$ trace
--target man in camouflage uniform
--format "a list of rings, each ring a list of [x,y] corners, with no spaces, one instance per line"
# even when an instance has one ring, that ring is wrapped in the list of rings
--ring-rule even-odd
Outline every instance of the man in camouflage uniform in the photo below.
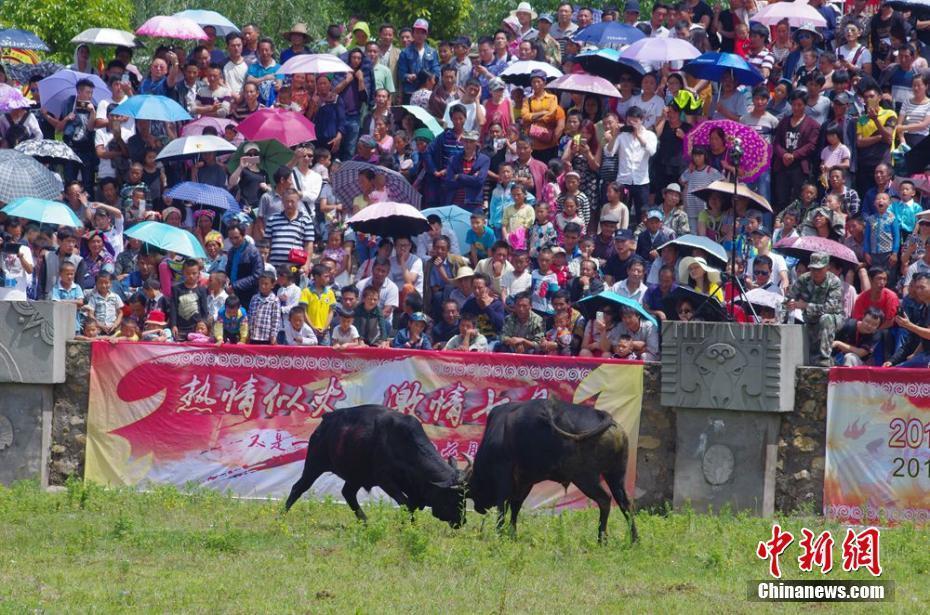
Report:
[[[829,255],[820,252],[810,255],[809,271],[799,277],[791,286],[786,293],[788,310],[800,309],[804,317],[804,321],[808,328],[808,335],[811,342],[811,364],[828,367],[832,364],[831,359],[832,346],[837,329],[843,321],[843,300],[841,280],[834,274],[828,271]]]

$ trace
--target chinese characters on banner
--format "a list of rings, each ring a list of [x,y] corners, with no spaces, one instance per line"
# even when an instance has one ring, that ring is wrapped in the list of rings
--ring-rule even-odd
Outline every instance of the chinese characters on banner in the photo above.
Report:
[[[150,344],[94,344],[92,358],[86,478],[108,485],[193,484],[253,497],[285,497],[302,470],[307,440],[324,415],[337,409],[364,404],[381,404],[418,418],[442,457],[475,456],[490,409],[508,402],[552,397],[589,404],[611,413],[628,434],[631,442],[627,487],[632,492],[642,393],[642,365],[637,363],[507,355],[444,353],[368,349],[337,351],[327,348],[301,348],[230,346],[217,347]],[[572,488],[567,493],[560,485],[542,484],[530,495],[529,506],[584,506],[587,499]],[[340,498],[341,480],[321,479],[313,493]]]
[[[844,523],[861,525],[897,523],[901,521],[930,522],[930,382],[924,370],[869,368],[831,369],[827,403],[827,435],[824,488],[824,513],[828,518]]]
[[[857,532],[851,528],[847,529],[842,543],[841,560],[842,571],[853,572],[862,569],[877,577],[883,572],[880,561],[880,529],[870,527]],[[799,569],[803,572],[817,571],[822,574],[828,574],[833,568],[833,551],[834,539],[830,531],[823,531],[819,536],[807,528],[801,528],[802,537],[798,544],[802,553],[797,559]],[[782,578],[782,557],[794,540],[792,533],[775,524],[772,528],[772,534],[770,540],[758,542],[756,554],[759,558],[768,561],[770,575],[775,578]]]

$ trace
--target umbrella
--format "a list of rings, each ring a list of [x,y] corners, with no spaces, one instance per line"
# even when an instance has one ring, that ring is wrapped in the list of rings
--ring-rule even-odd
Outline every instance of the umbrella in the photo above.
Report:
[[[168,97],[148,94],[150,95],[136,95],[130,97],[109,112],[113,114],[128,116],[137,119],[171,122],[191,120],[192,118],[188,112],[176,102]]]
[[[162,222],[152,221],[145,221],[133,226],[124,233],[126,237],[134,238],[157,248],[192,258],[206,258],[206,254],[198,239],[191,233],[183,229],[171,226]]]
[[[274,139],[290,147],[316,139],[315,127],[312,122],[299,113],[279,108],[264,108],[256,111],[238,125],[238,130],[242,135],[251,140],[265,140]]]
[[[795,28],[807,24],[816,27],[827,27],[827,21],[817,9],[809,5],[806,0],[796,0],[792,2],[783,1],[767,5],[752,17],[752,21],[769,26],[774,26],[784,19],[788,20],[790,26]]]
[[[734,193],[749,200],[749,206],[764,212],[772,213],[772,209],[769,203],[765,198],[751,190],[741,182],[735,187],[733,183],[722,180],[716,180],[704,188],[693,192],[694,195],[706,201],[712,192],[716,192],[729,197],[733,197]]]
[[[455,234],[458,241],[458,246],[464,249],[467,245],[466,238],[467,234],[471,227],[471,212],[458,206],[453,205],[449,206],[436,207],[422,210],[422,214],[428,218],[431,214],[439,216],[444,224],[448,224],[452,229]]]
[[[755,288],[748,291],[741,297],[734,298],[737,303],[747,303],[756,306],[772,309],[778,311],[783,303],[784,299],[781,295],[766,290],[761,288]]]
[[[608,305],[612,305],[621,309],[626,308],[632,309],[639,313],[643,318],[648,320],[657,326],[658,324],[654,316],[649,313],[638,301],[618,294],[610,290],[606,290],[594,295],[592,295],[578,301],[575,305],[583,315],[590,319],[596,312],[601,310]]]
[[[546,74],[546,82],[551,81],[563,75],[562,72],[550,64],[545,62],[525,60],[515,62],[500,73],[499,77],[507,83],[524,87],[530,87],[530,76],[533,71],[540,70]]]
[[[342,164],[338,170],[331,175],[331,180],[333,191],[343,204],[350,204],[356,196],[362,194],[357,179],[360,171],[364,169],[370,169],[381,175],[386,176],[385,188],[388,198],[396,202],[409,203],[419,209],[421,200],[421,195],[407,180],[403,175],[398,172],[374,164],[357,161],[349,161]],[[413,236],[417,233],[409,233]]]
[[[725,267],[728,261],[727,253],[723,246],[715,241],[707,237],[691,234],[687,234],[676,238],[658,247],[659,252],[663,248],[669,245],[677,245],[679,248],[692,249],[696,248],[702,250],[713,260],[719,261],[719,267]]]
[[[53,173],[40,163],[31,157],[14,150],[0,150],[0,203],[9,203],[20,197],[34,197],[46,199],[60,199],[63,188],[61,180]]]
[[[432,132],[434,136],[439,136],[443,131],[442,127],[434,116],[432,116],[425,108],[415,105],[401,105],[400,108],[414,116],[415,119],[418,123]]]
[[[131,48],[142,46],[135,40],[135,35],[131,32],[117,29],[107,28],[91,28],[83,31],[70,40],[71,44],[84,44],[102,46],[121,46]]]
[[[224,134],[226,127],[229,126],[237,127],[237,123],[231,119],[208,116],[203,116],[195,120],[187,123],[181,128],[180,136],[193,136],[202,135],[207,128],[213,128],[219,136]]]
[[[71,161],[81,163],[81,160],[68,145],[60,141],[45,139],[31,139],[22,142],[15,146],[15,150],[44,162],[63,161]]]
[[[624,23],[610,21],[591,25],[575,33],[571,38],[576,42],[589,43],[602,48],[619,48],[633,43],[642,39],[646,36],[640,29]]]
[[[93,101],[94,105],[98,105],[102,102],[110,99],[111,93],[107,84],[95,75],[74,71],[70,69],[63,69],[39,81],[38,85],[42,108],[59,117],[63,117],[72,111],[72,109],[66,109],[65,104],[70,98],[76,95],[76,84],[79,80],[86,79],[91,81],[94,86]]]
[[[208,153],[214,153],[221,154],[234,152],[237,147],[220,137],[209,135],[200,135],[177,138],[173,140],[160,151],[156,159],[161,161],[190,159]]]
[[[852,266],[858,266],[859,261],[852,249],[841,243],[825,238],[813,236],[783,239],[774,246],[783,255],[795,257],[806,263],[811,253],[822,252],[827,254],[832,258]]]
[[[0,48],[12,48],[25,50],[46,51],[50,50],[47,44],[43,41],[34,33],[30,31],[20,29],[11,28],[7,29],[0,29]]]
[[[239,32],[239,28],[227,18],[218,12],[208,10],[190,9],[174,13],[172,17],[189,19],[202,27],[210,26],[214,28],[217,36],[224,37],[229,34]]]
[[[724,133],[728,151],[735,143],[738,138],[743,154],[740,161],[739,174],[739,179],[745,182],[751,182],[757,179],[770,165],[772,153],[772,148],[756,130],[749,126],[730,120],[713,120],[703,122],[687,134],[684,143],[684,148],[686,155],[690,156],[691,149],[696,145],[710,145],[710,135],[714,128],[720,128]]]
[[[712,81],[719,82],[724,73],[731,71],[738,84],[751,86],[761,83],[764,79],[763,75],[753,66],[740,56],[735,54],[722,52],[707,52],[684,64],[683,71],[697,78]]]
[[[726,311],[716,298],[684,285],[677,285],[663,300],[663,310],[669,320],[678,320],[677,307],[678,303],[684,300],[689,301],[694,309],[696,317],[704,321],[713,322],[721,322],[727,320]]]
[[[550,83],[547,87],[547,89],[620,98],[620,94],[616,87],[609,81],[601,77],[587,74],[566,74]]]
[[[2,65],[7,74],[9,80],[19,83],[28,83],[33,76],[37,76],[44,78],[54,74],[64,69],[62,65],[54,62],[44,61],[36,64],[25,64],[4,62]]]
[[[20,197],[10,202],[2,211],[9,216],[35,221],[43,225],[51,225],[78,228],[83,226],[80,220],[70,207],[61,202],[31,197]]]
[[[276,140],[267,140],[253,143],[259,147],[260,166],[265,172],[269,178],[273,178],[274,173],[279,167],[287,165],[293,158],[294,152]],[[239,145],[235,152],[230,158],[227,164],[227,168],[231,172],[235,171],[239,166],[244,147],[248,144],[244,142],[243,144]]]
[[[13,110],[20,109],[27,109],[32,106],[30,101],[22,93],[19,89],[6,84],[0,84],[0,113],[7,113]]]
[[[137,35],[159,38],[165,38],[185,40],[205,40],[209,38],[202,28],[193,20],[181,17],[169,16],[153,16],[135,31]]]
[[[339,73],[344,73],[351,72],[351,68],[337,56],[330,54],[304,54],[292,57],[281,66],[277,72],[279,74],[299,74],[303,73],[310,74]]]
[[[613,83],[619,82],[622,77],[627,76],[631,77],[635,83],[641,82],[643,76],[649,71],[637,61],[622,57],[619,51],[612,49],[587,50],[578,54],[575,59],[577,63],[589,73],[605,78]]]
[[[621,53],[621,57],[647,64],[659,65],[669,62],[695,59],[701,52],[688,41],[675,38],[644,38],[632,44]]]
[[[907,173],[910,175],[922,173],[930,166],[930,139],[923,139],[906,152],[904,157]]]
[[[348,221],[348,225],[358,233],[365,233],[378,236],[399,237],[410,237],[429,231],[429,224],[422,212],[408,204],[392,202],[382,202],[369,205],[353,216]]]
[[[165,195],[173,199],[185,201],[196,204],[214,207],[224,210],[239,211],[240,207],[235,198],[225,189],[206,184],[186,181],[172,187],[166,191]]]

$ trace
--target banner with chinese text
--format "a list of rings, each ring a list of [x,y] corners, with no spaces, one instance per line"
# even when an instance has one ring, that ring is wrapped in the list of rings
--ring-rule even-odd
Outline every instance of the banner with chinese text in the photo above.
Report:
[[[338,351],[326,348],[170,345],[153,343],[97,344],[93,345],[85,478],[110,486],[162,484],[197,485],[249,497],[285,497],[303,469],[307,440],[326,412],[363,404],[382,404],[417,417],[442,457],[456,456],[461,463],[478,449],[488,411],[497,404],[552,396],[609,411],[630,437],[630,452],[627,488],[632,495],[644,373],[640,363],[555,357],[365,349]],[[550,483],[538,485],[526,503],[530,506],[585,506],[588,500],[573,488]],[[342,480],[327,474],[314,484],[313,494],[341,499]]]
[[[901,521],[930,522],[930,375],[921,369],[855,368],[831,368],[827,402],[827,434],[824,487],[824,513],[831,519],[850,524],[896,523]]]

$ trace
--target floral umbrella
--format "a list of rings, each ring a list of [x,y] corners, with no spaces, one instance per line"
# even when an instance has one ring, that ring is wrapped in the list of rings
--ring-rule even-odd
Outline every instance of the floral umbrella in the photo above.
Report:
[[[739,180],[748,183],[754,181],[760,177],[763,172],[769,168],[771,162],[772,148],[754,128],[729,120],[711,120],[700,124],[688,134],[684,142],[685,154],[690,157],[691,150],[696,145],[709,146],[711,130],[718,127],[722,129],[725,135],[728,157],[736,139],[739,139],[743,153],[739,168]]]

